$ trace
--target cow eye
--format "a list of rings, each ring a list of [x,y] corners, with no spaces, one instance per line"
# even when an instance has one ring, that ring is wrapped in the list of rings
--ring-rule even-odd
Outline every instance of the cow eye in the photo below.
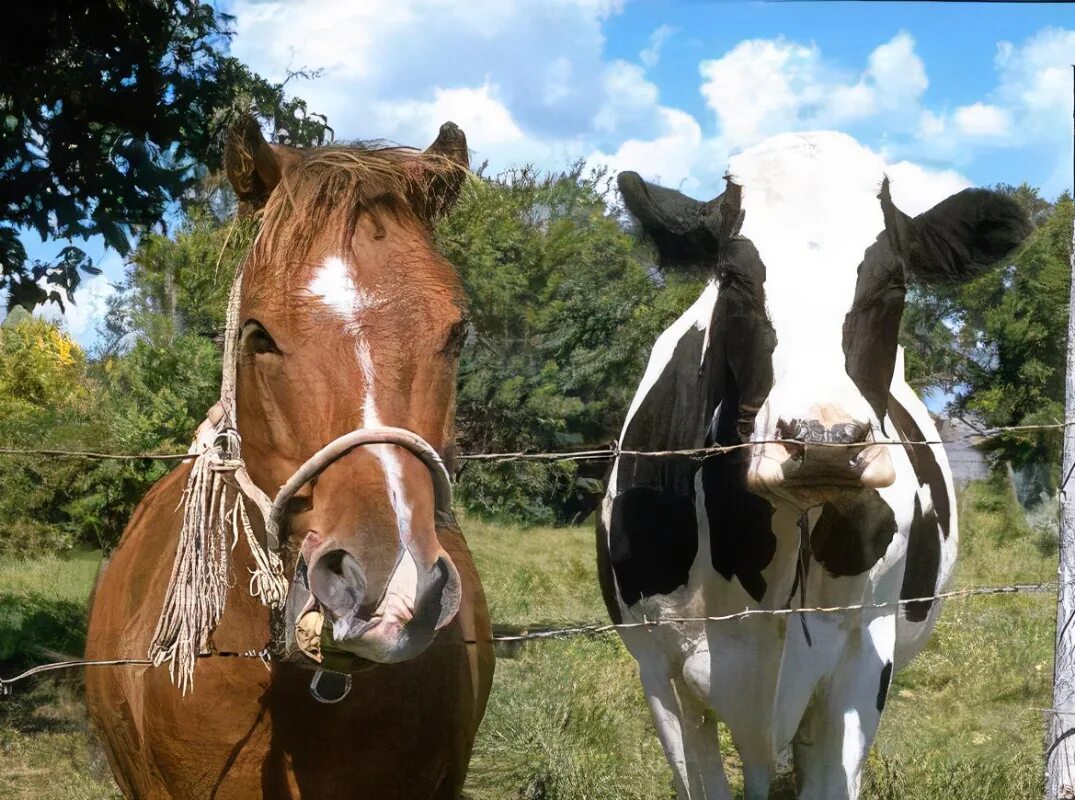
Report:
[[[250,320],[243,327],[240,338],[240,355],[246,357],[251,357],[261,354],[268,354],[281,355],[281,351],[265,328],[255,320]]]

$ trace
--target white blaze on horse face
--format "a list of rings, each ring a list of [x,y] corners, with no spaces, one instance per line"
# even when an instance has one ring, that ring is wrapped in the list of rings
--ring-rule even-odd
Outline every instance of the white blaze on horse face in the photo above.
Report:
[[[885,227],[878,195],[886,166],[881,158],[846,135],[833,132],[779,135],[732,158],[730,170],[733,179],[743,187],[744,235],[754,243],[766,268],[765,294],[767,311],[778,340],[773,354],[774,386],[767,404],[772,413],[759,415],[759,429],[768,415],[768,430],[756,430],[757,436],[768,436],[778,417],[809,417],[812,405],[836,406],[851,417],[871,420],[869,406],[846,373],[842,334],[845,316],[850,310],[864,253]]]
[[[317,270],[308,288],[309,292],[322,299],[323,303],[338,317],[343,320],[349,331],[357,333],[361,323],[361,312],[375,305],[375,298],[365,290],[357,286],[352,276],[350,267],[339,257],[331,256]]]
[[[398,448],[390,445],[375,445],[370,448],[380,463],[384,472],[392,506],[396,516],[398,529],[402,542],[411,528],[411,512],[406,497],[402,463],[400,459]],[[369,428],[385,425],[378,410],[375,395],[374,367],[369,342],[362,337],[356,346],[365,387],[363,406],[363,426]]]
[[[376,384],[374,363],[369,341],[362,333],[362,313],[378,304],[376,297],[356,284],[350,266],[339,257],[331,256],[319,267],[308,288],[311,293],[321,298],[325,305],[345,323],[346,329],[357,337],[356,350],[363,383],[363,427],[371,428],[385,425],[376,402]],[[411,528],[412,519],[403,476],[403,468],[398,449],[389,445],[376,445],[369,448],[382,467],[401,542],[405,540]],[[416,583],[412,579],[399,583],[399,576],[393,574],[389,586],[399,586],[395,595],[398,607],[397,612],[406,607],[413,608]],[[415,563],[408,551],[400,563]],[[405,603],[399,600],[408,590],[411,594]]]

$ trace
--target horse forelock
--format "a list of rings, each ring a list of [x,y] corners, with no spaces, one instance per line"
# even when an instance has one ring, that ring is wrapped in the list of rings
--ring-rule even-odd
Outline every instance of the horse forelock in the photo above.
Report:
[[[314,241],[327,236],[337,238],[336,246],[345,249],[363,215],[371,215],[376,219],[386,215],[419,230],[432,225],[446,212],[454,196],[449,187],[464,177],[466,168],[444,156],[402,147],[384,147],[339,146],[303,151],[301,159],[288,166],[261,213],[259,231],[248,259],[248,268],[274,279],[304,264]]]

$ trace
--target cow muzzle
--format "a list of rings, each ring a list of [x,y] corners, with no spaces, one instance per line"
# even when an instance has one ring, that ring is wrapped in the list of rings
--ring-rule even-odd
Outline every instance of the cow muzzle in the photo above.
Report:
[[[756,444],[752,451],[747,477],[748,488],[755,493],[788,501],[803,509],[826,502],[846,499],[865,489],[887,487],[895,481],[895,473],[888,445],[875,440],[873,426],[866,421],[850,421],[828,425],[814,419],[779,419],[773,437]]]

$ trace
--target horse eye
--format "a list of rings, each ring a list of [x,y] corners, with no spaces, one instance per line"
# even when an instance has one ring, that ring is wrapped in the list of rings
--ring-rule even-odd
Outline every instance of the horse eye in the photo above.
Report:
[[[272,338],[262,325],[255,321],[250,321],[243,328],[240,341],[240,351],[242,355],[252,356],[259,354],[269,353],[280,355],[281,351]]]

